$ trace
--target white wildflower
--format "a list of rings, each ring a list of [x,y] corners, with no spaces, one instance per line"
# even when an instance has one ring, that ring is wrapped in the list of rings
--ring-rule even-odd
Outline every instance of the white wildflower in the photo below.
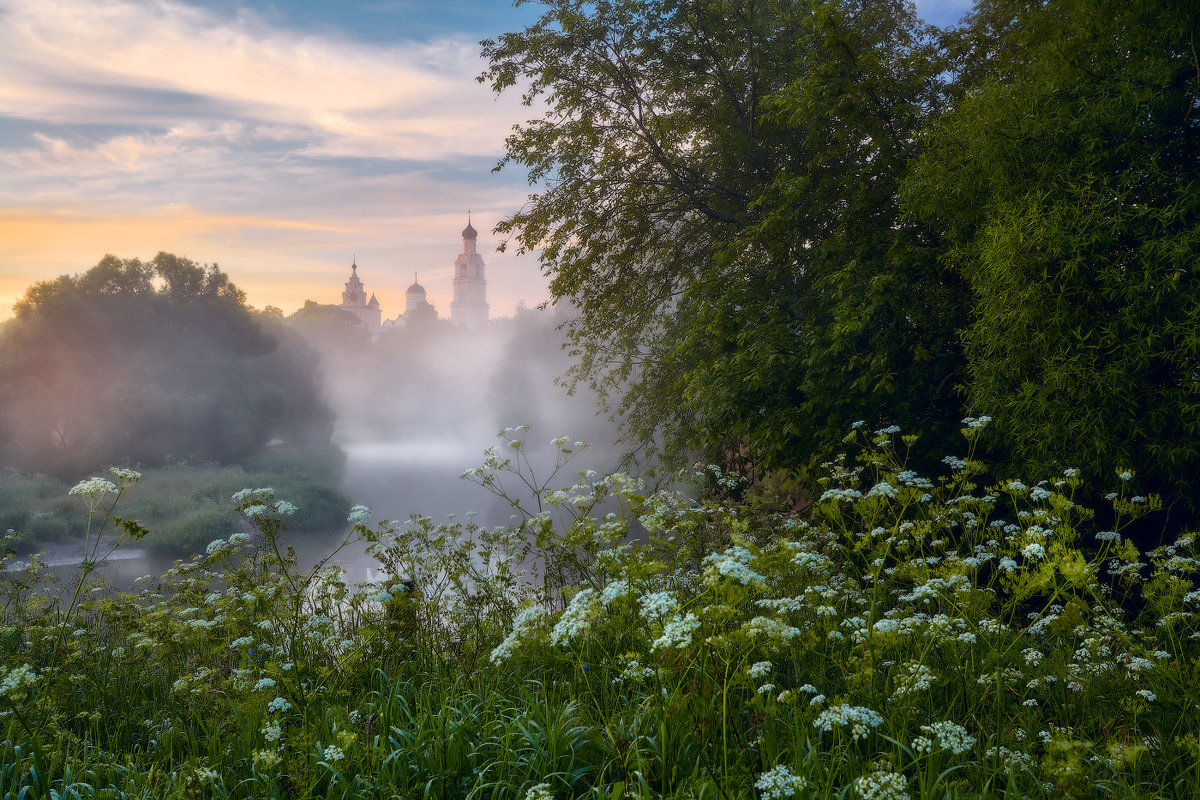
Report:
[[[902,774],[884,770],[874,772],[867,776],[857,778],[854,783],[855,789],[864,800],[909,800],[909,796],[906,790],[907,780]]]
[[[769,771],[760,775],[754,786],[761,792],[762,800],[781,800],[787,797],[792,797],[797,791],[805,788],[807,784],[806,780],[802,777],[794,775],[786,765],[778,765]]]
[[[681,649],[691,644],[693,634],[700,626],[700,621],[694,614],[688,613],[685,617],[676,616],[664,627],[662,635],[652,644],[652,650],[669,649]]]
[[[849,727],[852,738],[856,740],[863,739],[870,733],[870,729],[877,727],[883,723],[883,718],[876,712],[868,708],[843,704],[827,709],[820,713],[812,725],[824,732],[831,732],[837,727]]]
[[[279,721],[273,720],[267,723],[261,730],[261,732],[267,742],[276,742],[280,740],[282,736],[282,727]]]
[[[773,667],[772,662],[768,661],[761,661],[753,664],[747,668],[746,672],[751,678],[758,679],[764,678],[771,672]]]
[[[678,602],[671,593],[664,591],[643,596],[639,602],[642,616],[649,622],[654,622],[664,619],[678,608]]]
[[[580,591],[574,596],[551,631],[550,641],[553,646],[560,646],[565,644],[587,632],[591,622],[597,611],[598,599],[594,590],[589,588]]]

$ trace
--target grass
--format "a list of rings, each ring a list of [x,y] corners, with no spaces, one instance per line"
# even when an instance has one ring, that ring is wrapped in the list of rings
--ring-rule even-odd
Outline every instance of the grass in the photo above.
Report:
[[[697,497],[646,490],[630,476],[584,474],[568,487],[553,485],[573,455],[564,441],[554,476],[539,480],[528,467],[519,430],[466,477],[509,499],[522,522],[494,531],[418,518],[400,529],[371,527],[361,506],[351,511],[346,540],[365,539],[388,576],[372,585],[352,585],[327,565],[301,571],[283,541],[292,507],[268,491],[239,492],[233,507],[255,531],[227,536],[133,592],[94,591],[84,573],[76,593],[39,594],[37,570],[8,575],[0,647],[1,798],[68,796],[150,798],[680,798],[1156,798],[1200,795],[1197,553],[1193,536],[1143,555],[1121,538],[1128,522],[1154,512],[1156,499],[1131,496],[1119,478],[1113,530],[1096,530],[1073,471],[1037,484],[991,485],[971,453],[987,422],[971,419],[963,428],[968,452],[933,479],[904,468],[909,440],[892,431],[852,434],[846,456],[830,462],[819,499],[808,512],[774,511],[738,478],[707,467],[696,477],[710,489]],[[94,486],[92,523],[100,524],[126,496]],[[143,529],[127,525],[121,537],[137,540]],[[512,496],[505,482],[526,487],[526,496]]]

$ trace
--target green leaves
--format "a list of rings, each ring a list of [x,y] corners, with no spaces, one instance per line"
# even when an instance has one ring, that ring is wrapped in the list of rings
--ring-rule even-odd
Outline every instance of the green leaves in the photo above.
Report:
[[[1173,500],[1188,503],[1200,457],[1200,433],[1194,412],[1200,399],[1196,312],[1200,299],[1195,266],[1200,250],[1200,125],[1194,112],[1199,87],[1192,41],[1197,22],[1196,11],[1182,3],[1113,3],[1079,0],[1049,7],[1003,2],[980,3],[967,28],[951,38],[951,57],[974,64],[960,72],[960,100],[926,130],[926,148],[901,191],[909,207],[944,233],[950,246],[948,259],[978,299],[962,334],[970,378],[968,405],[991,412],[1013,435],[1013,451],[1023,462],[1045,468],[1058,458],[1098,475],[1118,462],[1129,463]]]
[[[490,67],[481,78],[498,91],[526,84],[526,100],[546,103],[547,111],[508,138],[504,165],[525,166],[531,183],[548,185],[497,229],[540,254],[556,302],[570,303],[579,314],[568,326],[580,358],[572,379],[590,382],[606,393],[635,444],[660,444],[680,461],[696,450],[718,460],[732,453],[787,466],[806,464],[821,448],[839,440],[845,418],[907,416],[922,422],[961,416],[951,393],[960,358],[952,336],[965,304],[961,283],[944,275],[923,231],[901,219],[894,201],[899,175],[918,142],[917,129],[938,97],[935,76],[942,68],[922,25],[905,5],[888,0],[862,4],[729,0],[585,3],[554,0],[536,25],[483,44]]]

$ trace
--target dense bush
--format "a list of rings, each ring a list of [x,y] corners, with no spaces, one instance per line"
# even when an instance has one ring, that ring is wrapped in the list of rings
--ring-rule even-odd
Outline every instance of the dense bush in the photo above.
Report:
[[[94,549],[75,588],[31,602],[41,571],[8,572],[0,650],[0,718],[6,726],[0,793],[127,797],[263,797],[738,798],[1183,797],[1200,793],[1200,744],[1194,726],[1198,682],[1197,543],[1190,534],[1143,557],[1121,537],[1126,524],[1157,509],[1158,499],[1131,494],[1132,474],[1116,475],[1112,525],[1101,531],[1076,497],[1084,489],[1074,469],[1042,482],[989,484],[973,452],[987,419],[965,424],[966,456],[944,458],[948,474],[930,479],[906,467],[913,440],[893,430],[852,432],[845,455],[827,464],[822,494],[806,516],[739,501],[745,482],[710,466],[699,473],[715,490],[704,497],[645,489],[630,476],[585,474],[565,489],[530,473],[518,431],[466,477],[511,501],[522,522],[492,531],[418,518],[399,528],[368,528],[366,508],[351,510],[348,537],[365,539],[384,570],[379,582],[351,586],[337,569],[299,570],[279,538],[295,507],[266,490],[238,492],[233,501],[255,531],[227,536],[134,592],[107,595],[89,588]],[[96,478],[75,487],[97,525],[132,483],[131,473],[115,471],[116,485]],[[140,539],[146,530],[128,521],[117,526],[121,539]],[[560,439],[559,475],[578,447]]]

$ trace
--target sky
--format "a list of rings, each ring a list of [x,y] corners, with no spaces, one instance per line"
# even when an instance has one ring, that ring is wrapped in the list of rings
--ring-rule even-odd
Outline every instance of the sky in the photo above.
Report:
[[[368,292],[376,293],[386,319],[403,312],[404,292],[416,272],[440,314],[449,315],[452,267],[469,213],[486,263],[491,316],[508,316],[518,304],[537,305],[549,296],[535,256],[496,252],[495,223],[519,209],[532,190],[519,167],[494,173],[508,131],[531,115],[513,91],[497,96],[474,79],[483,69],[478,42],[532,23],[539,13],[535,3],[514,7],[506,0],[283,0],[0,0],[0,320],[32,282],[87,270],[107,254],[148,259],[161,250],[221,266],[257,308],[273,304],[289,314],[309,299],[337,304],[353,259]],[[950,24],[967,10],[966,0],[922,0],[917,9],[928,22]]]

